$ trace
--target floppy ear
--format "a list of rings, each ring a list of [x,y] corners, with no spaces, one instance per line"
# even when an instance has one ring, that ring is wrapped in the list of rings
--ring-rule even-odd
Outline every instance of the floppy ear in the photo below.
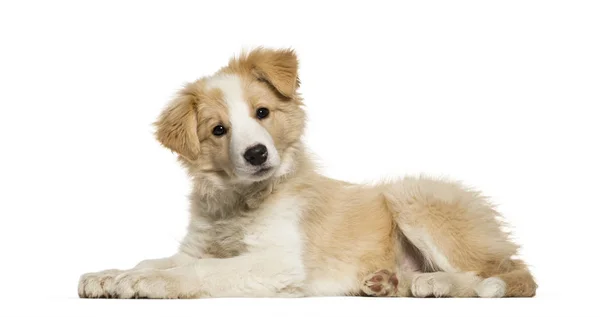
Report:
[[[259,79],[267,82],[277,90],[282,95],[288,98],[292,98],[300,84],[298,77],[298,61],[295,52],[291,49],[283,49],[275,50],[259,48],[248,53],[248,61],[252,66],[253,75]]]
[[[194,160],[198,158],[200,147],[197,132],[197,119],[194,96],[188,93],[183,90],[175,97],[161,114],[155,123],[156,131],[155,136],[161,144],[173,151],[190,160]]]

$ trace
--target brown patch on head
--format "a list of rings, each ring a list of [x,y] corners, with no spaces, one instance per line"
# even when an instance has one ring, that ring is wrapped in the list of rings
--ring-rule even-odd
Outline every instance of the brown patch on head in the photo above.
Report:
[[[257,80],[266,82],[280,94],[283,98],[293,98],[300,84],[298,77],[298,60],[295,52],[291,49],[282,49],[276,50],[259,48],[242,55],[240,58],[235,58],[230,61],[227,69],[235,73],[249,75],[253,77]]]
[[[200,169],[204,171],[219,172],[224,171],[227,173],[231,173],[231,167],[229,159],[229,145],[231,125],[229,119],[227,107],[225,104],[221,91],[215,89],[207,90],[202,86],[202,97],[198,105],[198,136],[200,144],[200,152],[198,162]],[[213,135],[212,131],[218,125],[222,125],[228,132],[220,136]]]

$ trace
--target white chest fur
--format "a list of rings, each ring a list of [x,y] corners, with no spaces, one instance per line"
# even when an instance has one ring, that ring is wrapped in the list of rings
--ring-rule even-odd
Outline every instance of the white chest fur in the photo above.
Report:
[[[303,247],[303,240],[299,222],[301,215],[303,206],[298,199],[291,197],[285,197],[270,203],[256,211],[254,219],[249,223],[245,229],[243,240],[248,252],[259,252],[271,250],[279,250],[295,258],[300,258]]]
[[[268,200],[259,208],[255,210],[236,213],[228,217],[213,218],[197,214],[192,217],[188,233],[181,247],[185,253],[202,258],[238,258],[260,263],[256,268],[262,270],[260,275],[283,287],[279,291],[285,292],[292,296],[301,296],[303,284],[306,278],[306,274],[303,262],[304,242],[304,237],[300,224],[300,220],[304,207],[301,199],[289,196],[279,196]]]

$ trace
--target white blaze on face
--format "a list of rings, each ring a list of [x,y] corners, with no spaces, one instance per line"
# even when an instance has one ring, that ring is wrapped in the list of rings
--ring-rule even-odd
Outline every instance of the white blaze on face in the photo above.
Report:
[[[243,155],[248,148],[259,144],[265,145],[268,151],[268,158],[263,167],[267,167],[277,168],[280,163],[280,158],[274,145],[273,139],[266,129],[258,123],[254,113],[251,113],[250,107],[247,103],[244,97],[244,92],[241,79],[237,75],[221,74],[212,78],[207,81],[207,89],[219,89],[222,91],[224,100],[228,108],[231,125],[230,129],[227,133],[231,133],[230,155],[234,168],[236,174],[242,178],[257,179],[251,176],[262,168],[262,167],[253,166],[244,160]]]

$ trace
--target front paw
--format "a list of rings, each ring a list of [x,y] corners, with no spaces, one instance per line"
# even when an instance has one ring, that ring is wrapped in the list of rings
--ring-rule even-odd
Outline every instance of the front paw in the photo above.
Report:
[[[194,297],[190,293],[184,291],[186,279],[180,275],[175,274],[168,270],[144,269],[140,270],[125,272],[117,276],[114,283],[114,287],[111,291],[111,295],[116,298],[140,298],[163,299],[188,298]]]
[[[99,272],[89,273],[82,275],[79,281],[78,289],[78,293],[79,297],[84,298],[110,298],[110,292],[114,286],[114,282],[116,277],[124,271],[114,269],[112,270],[107,270]]]

